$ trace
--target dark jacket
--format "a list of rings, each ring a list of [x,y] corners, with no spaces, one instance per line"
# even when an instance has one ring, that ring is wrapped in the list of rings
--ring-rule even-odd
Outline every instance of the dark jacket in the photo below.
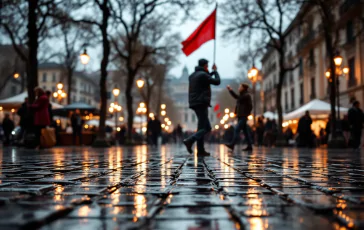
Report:
[[[307,116],[309,117],[304,116],[300,118],[298,125],[298,129],[297,129],[299,134],[302,135],[308,135],[312,133],[311,127],[312,121],[311,117]]]
[[[235,110],[235,115],[236,113],[237,117],[246,117],[250,115],[253,107],[252,103],[252,99],[249,93],[247,92],[243,92],[238,95],[232,90],[229,90],[230,94],[236,99],[237,99]]]
[[[4,118],[3,120],[2,127],[5,134],[6,135],[8,135],[13,131],[14,127],[14,123],[11,119],[7,118]]]
[[[27,121],[28,113],[28,107],[27,103],[24,102],[18,110],[17,113],[19,115],[20,119],[19,125],[23,128],[27,125],[28,119]]]
[[[364,119],[364,115],[361,109],[359,108],[353,107],[349,109],[348,114],[348,119],[350,123],[351,129],[352,130],[358,130],[358,131],[362,129],[363,127]]]
[[[152,134],[155,135],[160,136],[162,133],[161,123],[158,119],[154,119],[156,120],[153,120],[152,125]]]
[[[210,106],[211,100],[211,89],[210,85],[220,85],[220,78],[219,74],[215,71],[210,74],[204,70],[204,68],[199,66],[195,68],[195,72],[189,76],[189,102],[190,108],[192,108],[200,106],[206,106],[206,107]],[[212,77],[212,75],[215,75],[215,78]]]
[[[84,120],[83,122],[81,115],[74,113],[73,115],[72,113],[71,120],[71,125],[73,129],[82,128],[83,124],[84,124]]]

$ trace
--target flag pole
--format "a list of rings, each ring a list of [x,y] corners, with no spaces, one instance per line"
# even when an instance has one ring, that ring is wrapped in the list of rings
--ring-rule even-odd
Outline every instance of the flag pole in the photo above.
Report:
[[[213,56],[214,64],[216,64],[216,37],[217,39],[216,34],[216,28],[217,14],[217,10],[218,4],[216,0],[216,10],[215,25],[215,32],[214,47],[214,52]]]

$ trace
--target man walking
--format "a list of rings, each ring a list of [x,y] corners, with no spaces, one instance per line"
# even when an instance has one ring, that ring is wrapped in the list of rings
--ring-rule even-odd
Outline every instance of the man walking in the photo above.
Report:
[[[249,145],[243,150],[247,151],[251,151],[252,149],[252,142],[250,134],[248,130],[247,122],[248,118],[248,117],[251,113],[253,107],[252,104],[252,99],[249,93],[248,92],[249,87],[246,83],[242,83],[239,88],[239,95],[238,95],[234,92],[230,86],[227,86],[227,90],[228,89],[230,94],[236,99],[235,115],[236,115],[238,119],[238,123],[236,127],[235,128],[233,137],[232,141],[228,144],[225,145],[232,150],[234,150],[234,148],[240,134],[240,132],[242,129],[247,143]]]
[[[353,149],[358,150],[360,149],[360,147],[362,132],[363,124],[364,120],[364,116],[363,112],[360,108],[360,103],[357,101],[356,100],[353,104],[352,108],[349,109],[348,113],[348,117],[350,124],[351,133]]]
[[[209,74],[208,67],[208,61],[205,59],[200,59],[194,73],[189,76],[189,104],[191,109],[195,112],[198,119],[198,123],[197,132],[192,135],[183,141],[189,153],[192,154],[193,152],[192,148],[193,144],[197,141],[197,150],[199,156],[206,156],[211,155],[205,151],[204,144],[204,137],[207,133],[211,131],[211,126],[208,115],[208,107],[210,107],[211,99],[211,85],[220,85],[220,77],[217,71],[216,65],[212,65],[213,72]]]

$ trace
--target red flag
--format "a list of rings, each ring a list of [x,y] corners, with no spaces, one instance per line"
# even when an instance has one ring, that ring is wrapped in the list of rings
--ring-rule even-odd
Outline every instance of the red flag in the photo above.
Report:
[[[216,23],[216,8],[200,25],[186,40],[182,42],[183,47],[182,50],[185,54],[187,56],[188,56],[196,50],[202,45],[208,41],[215,39]]]
[[[214,112],[217,112],[220,108],[219,104],[216,104],[214,108]]]

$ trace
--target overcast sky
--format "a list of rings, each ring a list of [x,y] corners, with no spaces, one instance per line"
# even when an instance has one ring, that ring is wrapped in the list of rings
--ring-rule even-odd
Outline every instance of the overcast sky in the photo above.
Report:
[[[224,78],[233,78],[238,76],[239,71],[236,65],[239,54],[239,46],[237,42],[228,42],[221,38],[223,30],[222,25],[217,24],[217,47],[216,64],[221,77]],[[212,40],[202,46],[188,57],[187,58],[181,50],[178,58],[180,63],[171,70],[169,74],[176,77],[180,77],[184,66],[187,66],[189,73],[193,72],[197,63],[200,58],[205,58],[210,61],[209,66],[211,68],[213,60],[213,55],[214,41]],[[195,20],[186,20],[182,25],[176,26],[176,32],[180,33],[183,40],[185,40],[203,21],[206,18],[211,14],[215,6],[202,8],[197,11],[200,15],[197,15]],[[100,69],[100,63],[102,55],[102,51],[101,47],[88,47],[88,52],[91,58],[87,68],[90,70],[96,70]],[[221,19],[221,10],[217,10],[217,20]]]

